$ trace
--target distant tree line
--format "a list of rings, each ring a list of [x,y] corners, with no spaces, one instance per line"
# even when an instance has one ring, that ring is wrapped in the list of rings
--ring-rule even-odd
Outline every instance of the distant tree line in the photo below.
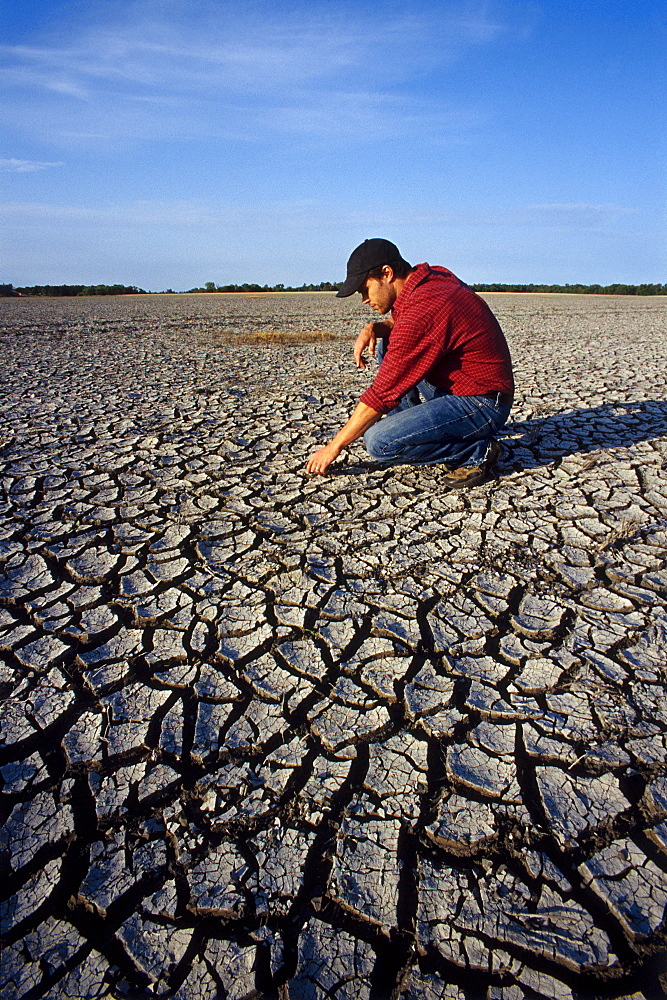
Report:
[[[667,284],[623,284],[601,285],[567,284],[563,285],[531,284],[477,283],[469,286],[479,292],[567,293],[574,294],[637,295],[667,295]],[[144,289],[120,284],[87,286],[81,285],[39,285],[14,288],[12,284],[0,284],[0,297],[23,296],[75,296],[147,294]],[[189,289],[188,293],[228,292],[232,293],[273,292],[302,292],[337,291],[343,283],[329,282],[311,283],[298,286],[274,285],[250,283],[218,285],[210,280],[202,287]],[[170,287],[166,293],[174,293]]]
[[[588,285],[580,284],[551,285],[543,284],[520,284],[479,283],[470,285],[475,291],[490,292],[507,292],[544,293],[553,292],[587,294],[628,295],[667,295],[667,284],[647,284],[633,285],[620,283],[604,286],[597,284]],[[238,292],[243,293],[256,292],[309,291],[337,291],[341,286],[341,282],[322,282],[318,284],[304,284],[300,286],[286,286],[282,284],[270,285],[261,285],[253,283],[218,285],[210,280],[202,287],[189,289],[187,293],[210,292]]]
[[[320,291],[336,291],[340,288],[342,283],[322,282],[318,284],[304,284],[300,286],[287,286],[283,284],[269,285],[261,285],[254,283],[216,285],[215,282],[209,281],[202,287],[196,287],[188,290],[188,293],[215,292],[241,293],[260,292],[305,291],[309,292]]]
[[[0,296],[48,296],[65,297],[103,295],[146,294],[144,289],[133,286],[126,286],[121,284],[107,285],[102,284],[93,286],[75,285],[39,285],[14,288],[11,284],[0,285]]]
[[[550,285],[542,284],[511,284],[489,283],[478,283],[470,286],[476,291],[487,292],[561,293],[620,295],[667,295],[667,284],[642,284],[638,285],[622,284],[615,284],[603,286],[598,284],[587,285],[581,284]]]

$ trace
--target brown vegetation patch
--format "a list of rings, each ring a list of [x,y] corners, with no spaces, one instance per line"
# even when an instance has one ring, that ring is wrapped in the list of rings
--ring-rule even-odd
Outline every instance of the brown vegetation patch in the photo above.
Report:
[[[220,340],[227,342],[262,345],[291,344],[298,344],[331,341],[341,339],[340,334],[326,331],[290,331],[269,330],[237,335],[220,335]]]

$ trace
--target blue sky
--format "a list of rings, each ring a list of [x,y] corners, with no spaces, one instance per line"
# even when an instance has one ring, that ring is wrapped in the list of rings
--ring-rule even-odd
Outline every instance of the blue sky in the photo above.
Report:
[[[445,264],[469,282],[667,282],[666,156],[667,0],[393,0],[388,4],[341,0],[311,0],[307,3],[255,0],[25,0],[20,4],[0,1],[0,281],[22,284],[123,282],[153,290],[189,288],[207,281],[297,284],[342,279],[350,250],[366,237],[381,236],[396,241],[407,260]]]

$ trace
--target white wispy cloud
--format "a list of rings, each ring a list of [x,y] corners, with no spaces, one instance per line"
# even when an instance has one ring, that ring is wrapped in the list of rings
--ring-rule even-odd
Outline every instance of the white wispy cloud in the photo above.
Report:
[[[0,202],[0,218],[24,223],[73,223],[98,227],[107,226],[117,229],[154,229],[173,228],[178,231],[228,230],[241,225],[265,228],[269,223],[279,229],[311,227],[315,230],[340,228],[347,229],[359,223],[359,210],[353,206],[342,208],[323,199],[286,198],[266,200],[259,204],[252,201],[186,200],[136,200],[95,207],[39,202]],[[415,226],[433,229],[464,231],[473,227],[504,228],[518,227],[590,229],[617,222],[636,213],[630,208],[621,205],[577,203],[572,204],[521,205],[503,210],[484,209],[472,206],[464,209],[448,209],[432,204],[402,208],[378,205],[364,213],[365,225],[388,231],[407,230]]]
[[[14,158],[0,158],[0,171],[14,173],[26,173],[39,171],[50,168],[64,165],[63,161],[54,161],[50,162],[44,161],[29,160]]]
[[[420,129],[426,140],[455,129],[471,130],[479,116],[479,108],[449,106],[441,93],[428,100],[416,95],[414,84],[430,72],[452,65],[473,47],[489,44],[506,29],[488,14],[489,2],[463,0],[434,11],[424,5],[399,4],[381,16],[375,4],[362,4],[354,9],[319,3],[310,8],[288,3],[279,5],[203,4],[194,17],[192,3],[153,4],[146,0],[129,6],[113,5],[111,21],[78,27],[68,24],[66,33],[32,45],[0,46],[3,65],[0,78],[10,96],[0,114],[5,126],[19,130],[25,126],[40,137],[65,143],[95,141],[102,135],[112,142],[168,137],[184,139],[203,136],[253,140],[266,131],[327,138],[328,142],[388,138]]]
[[[534,227],[538,226],[564,228],[590,229],[617,223],[622,217],[633,214],[635,210],[628,207],[612,203],[593,203],[584,201],[569,203],[550,203],[530,204],[502,212],[503,220],[507,223]]]
[[[614,203],[598,203],[579,202],[565,203],[521,204],[505,208],[478,207],[473,205],[464,208],[434,207],[426,205],[421,209],[413,207],[412,212],[393,210],[385,216],[388,225],[405,225],[409,220],[415,224],[428,224],[444,227],[527,227],[533,229],[572,229],[583,230],[617,224],[625,217],[637,214],[637,209]]]
[[[85,81],[124,81],[148,86],[166,85],[178,88],[223,86],[246,92],[269,92],[277,87],[301,85],[350,72],[363,74],[377,85],[411,77],[435,66],[453,62],[473,45],[487,44],[507,29],[488,16],[489,0],[463,0],[436,11],[424,4],[394,4],[392,11],[378,17],[376,4],[358,4],[353,11],[320,2],[306,8],[299,3],[270,5],[230,3],[200,6],[194,14],[191,3],[156,5],[146,1],[118,7],[117,19],[80,28],[67,24],[67,45],[55,38],[51,44],[0,46],[8,65],[6,72],[37,86],[49,86],[50,79]]]
[[[135,200],[98,207],[90,207],[71,204],[53,204],[46,202],[0,202],[0,215],[6,222],[37,223],[72,223],[95,226],[108,226],[118,229],[154,227],[156,231],[163,227],[169,227],[181,231],[188,228],[197,233],[203,229],[218,229],[251,222],[265,228],[269,223],[281,225],[301,225],[310,218],[314,227],[320,227],[324,218],[332,221],[331,206],[311,199],[276,199],[263,203],[230,201],[224,202],[172,200],[166,201]],[[336,211],[336,219],[342,214]]]

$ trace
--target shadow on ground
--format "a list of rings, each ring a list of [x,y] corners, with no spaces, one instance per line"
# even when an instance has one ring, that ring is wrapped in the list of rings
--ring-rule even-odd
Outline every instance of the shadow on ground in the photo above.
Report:
[[[509,421],[501,433],[504,452],[503,464],[510,462],[517,471],[536,467],[579,453],[589,453],[602,449],[629,447],[640,442],[652,440],[661,435],[667,435],[667,400],[649,400],[638,402],[616,402],[574,411],[543,413],[524,421]]]

